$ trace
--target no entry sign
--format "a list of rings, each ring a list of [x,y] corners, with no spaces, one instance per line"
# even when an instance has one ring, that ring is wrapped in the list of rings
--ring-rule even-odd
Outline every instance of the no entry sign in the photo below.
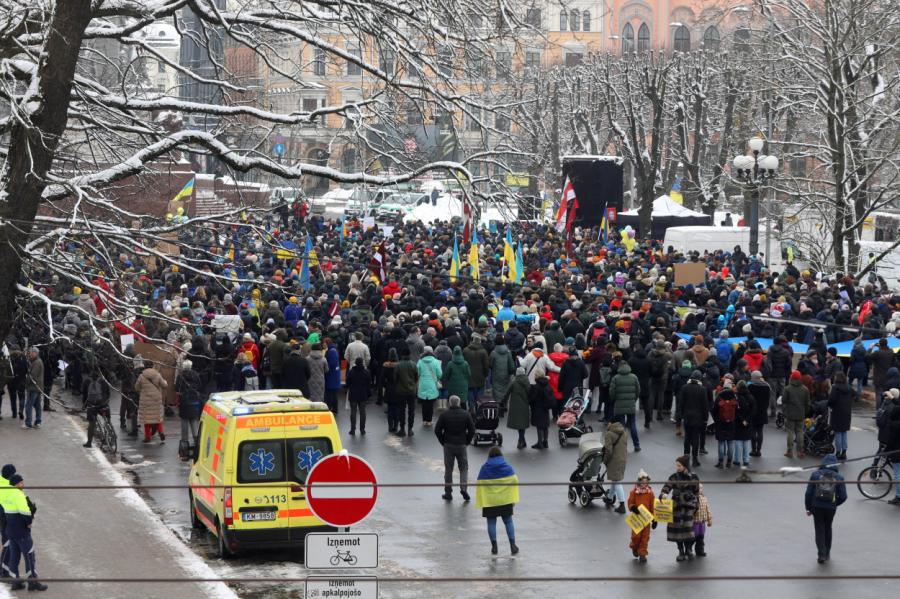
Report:
[[[306,497],[309,508],[323,522],[336,527],[348,527],[360,523],[373,509],[377,499],[377,481],[374,471],[366,461],[356,456],[348,454],[335,454],[319,460],[309,473],[306,483]]]

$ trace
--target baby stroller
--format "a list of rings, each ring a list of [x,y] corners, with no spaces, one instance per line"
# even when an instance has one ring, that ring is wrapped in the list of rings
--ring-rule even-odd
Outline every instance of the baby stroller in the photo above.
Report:
[[[568,438],[580,438],[584,434],[593,432],[592,427],[586,425],[584,421],[584,414],[587,404],[582,397],[581,389],[575,389],[570,398],[564,406],[563,411],[557,419],[558,433],[560,446],[566,446]]]
[[[481,443],[488,443],[492,445],[502,446],[502,434],[496,431],[499,425],[500,417],[500,407],[499,403],[489,398],[483,398],[478,403],[475,412],[475,424],[476,432],[472,442],[473,446],[477,446]]]
[[[823,456],[834,452],[835,448],[834,444],[835,434],[832,428],[828,423],[826,414],[819,414],[805,420],[804,426],[804,450],[807,455]]]
[[[604,450],[602,433],[587,433],[580,436],[578,464],[570,476],[570,483],[580,483],[568,486],[568,501],[573,504],[578,501],[582,507],[587,507],[596,499],[602,499],[606,507],[611,507],[615,499],[603,486],[606,470],[603,460]]]

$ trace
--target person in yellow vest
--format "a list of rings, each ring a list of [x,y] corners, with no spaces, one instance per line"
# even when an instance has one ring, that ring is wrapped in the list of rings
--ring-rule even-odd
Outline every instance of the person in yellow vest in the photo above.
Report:
[[[37,581],[36,564],[34,544],[31,535],[31,526],[35,508],[24,493],[24,481],[22,475],[14,474],[8,479],[9,487],[0,488],[0,503],[3,507],[5,522],[5,532],[9,546],[6,561],[3,565],[4,571],[12,578],[19,579],[19,559],[24,557],[25,573],[28,580],[27,587],[29,591],[42,591],[47,590],[47,586]],[[11,590],[22,590],[26,588],[26,583],[19,580],[11,585]]]
[[[516,555],[520,551],[515,541],[515,531],[512,517],[514,504],[519,503],[518,479],[513,469],[506,461],[503,456],[500,448],[495,446],[489,450],[488,458],[479,471],[476,495],[476,507],[482,508],[482,514],[487,520],[487,529],[491,544],[491,553],[496,555],[498,551],[496,529],[497,517],[501,518],[505,526],[510,545],[512,555]]]
[[[9,545],[6,533],[6,520],[2,502],[3,498],[4,490],[10,488],[9,478],[17,473],[14,464],[5,464],[0,471],[0,542],[2,542],[2,551],[0,551],[0,578],[8,578],[9,575],[6,568]]]

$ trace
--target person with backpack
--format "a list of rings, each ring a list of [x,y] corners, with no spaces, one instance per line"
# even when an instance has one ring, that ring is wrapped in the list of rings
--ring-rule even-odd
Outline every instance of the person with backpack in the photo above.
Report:
[[[100,412],[108,408],[109,404],[110,391],[108,383],[102,378],[99,372],[95,369],[90,372],[88,376],[83,379],[83,388],[82,395],[85,399],[85,406],[88,422],[87,439],[82,447],[88,448],[92,447],[93,438],[96,432],[97,417]]]
[[[824,457],[820,468],[811,475],[805,494],[805,504],[807,516],[813,516],[815,532],[815,539],[818,555],[818,563],[822,564],[830,560],[830,555],[832,544],[832,527],[837,508],[847,500],[847,494],[843,476],[838,472],[837,457],[833,454],[829,454]]]
[[[724,388],[719,394],[714,404],[713,415],[715,426],[715,436],[718,443],[718,460],[715,467],[720,469],[724,467],[731,468],[734,454],[734,447],[739,404],[730,380],[726,379]]]

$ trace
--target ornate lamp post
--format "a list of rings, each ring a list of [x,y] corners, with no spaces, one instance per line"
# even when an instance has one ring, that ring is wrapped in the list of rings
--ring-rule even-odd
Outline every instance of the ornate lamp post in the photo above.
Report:
[[[755,137],[748,141],[748,146],[753,156],[745,155],[736,156],[733,161],[733,166],[736,179],[744,184],[745,188],[751,192],[751,209],[748,221],[750,228],[750,242],[749,253],[753,255],[759,252],[758,238],[759,234],[759,209],[760,187],[767,182],[773,180],[779,164],[778,157],[760,154],[765,142],[761,137]],[[769,259],[769,249],[767,240],[766,263]],[[769,215],[767,210],[767,220],[770,221]]]

